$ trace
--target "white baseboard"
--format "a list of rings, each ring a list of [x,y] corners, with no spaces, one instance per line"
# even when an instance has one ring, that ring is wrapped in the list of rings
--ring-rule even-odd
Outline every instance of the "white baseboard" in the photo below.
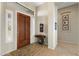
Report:
[[[55,48],[48,47],[49,49],[53,49],[54,51]]]
[[[5,56],[4,55],[9,53],[17,49],[14,49],[1,53],[1,56]]]
[[[61,42],[63,41],[57,41],[60,43],[67,43],[77,45],[79,45],[78,43],[76,43],[65,41]]]

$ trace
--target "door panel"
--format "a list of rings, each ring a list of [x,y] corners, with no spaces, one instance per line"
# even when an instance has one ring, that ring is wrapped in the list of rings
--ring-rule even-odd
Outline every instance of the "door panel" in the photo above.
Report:
[[[30,44],[30,17],[28,16],[25,18],[27,19],[26,24],[26,30],[27,32],[26,33],[27,45]]]
[[[17,13],[17,18],[19,19],[17,19],[18,31],[18,42],[17,40],[18,47],[17,45],[18,48],[22,47],[22,43],[21,45],[23,38],[24,40],[24,36],[23,29],[24,31],[23,27],[24,29],[23,25],[24,27],[23,22],[23,16],[19,13]]]
[[[17,48],[20,48],[26,45],[30,44],[30,17],[26,15],[19,13],[17,13],[17,27],[18,31],[17,29],[18,32],[17,37],[18,35],[17,44]]]

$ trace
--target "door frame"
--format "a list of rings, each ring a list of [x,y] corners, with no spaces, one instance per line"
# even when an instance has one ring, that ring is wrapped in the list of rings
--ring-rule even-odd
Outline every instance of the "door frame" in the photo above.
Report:
[[[31,18],[34,17],[34,16],[24,11],[20,11],[16,10],[15,13],[15,38],[13,39],[16,39],[15,44],[15,50],[17,50],[17,40],[18,36],[16,35],[18,35],[17,30],[17,13],[22,13],[22,14],[30,16],[30,44],[31,42]]]

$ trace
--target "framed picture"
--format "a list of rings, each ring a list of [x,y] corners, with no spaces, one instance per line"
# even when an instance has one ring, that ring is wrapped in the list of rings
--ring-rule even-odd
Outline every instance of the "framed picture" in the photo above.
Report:
[[[12,42],[13,38],[13,11],[6,9],[6,14],[5,15],[6,19],[5,17],[6,23],[5,21],[6,26],[6,30],[5,28],[6,34],[6,41],[5,39],[6,43],[8,43]]]
[[[44,24],[40,24],[40,32],[43,32],[44,30]]]
[[[69,15],[67,14],[68,15],[63,15],[62,18],[62,30],[67,31],[65,30],[69,30]]]

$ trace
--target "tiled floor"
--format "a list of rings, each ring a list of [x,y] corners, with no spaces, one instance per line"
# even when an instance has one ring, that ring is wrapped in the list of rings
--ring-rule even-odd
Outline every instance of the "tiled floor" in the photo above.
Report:
[[[26,46],[22,48],[12,52],[8,54],[5,55],[8,56],[79,56],[79,49],[77,45],[67,44],[69,43],[65,43],[63,44],[59,44],[56,48],[55,50],[50,49],[49,50],[47,45],[45,45],[34,44],[27,46]]]

